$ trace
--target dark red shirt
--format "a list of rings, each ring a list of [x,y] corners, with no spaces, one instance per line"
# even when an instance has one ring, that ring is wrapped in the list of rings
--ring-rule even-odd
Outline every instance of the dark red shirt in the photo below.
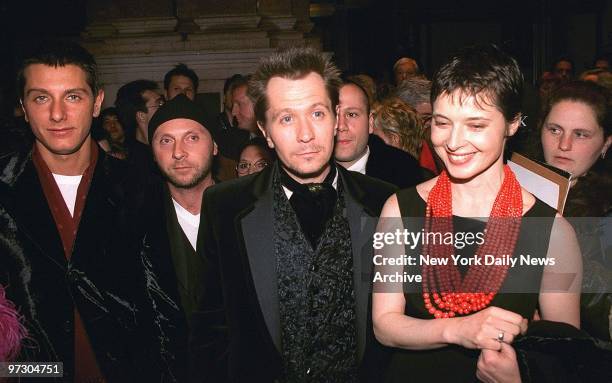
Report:
[[[91,148],[91,160],[83,175],[78,187],[74,210],[74,216],[71,215],[59,188],[52,174],[35,145],[32,155],[32,159],[38,175],[43,191],[52,214],[63,245],[64,252],[67,262],[70,262],[73,248],[82,214],[98,157],[98,147],[92,139]],[[75,305],[74,315],[75,335],[75,367],[74,382],[100,382],[105,381],[97,363],[96,358],[81,317]]]

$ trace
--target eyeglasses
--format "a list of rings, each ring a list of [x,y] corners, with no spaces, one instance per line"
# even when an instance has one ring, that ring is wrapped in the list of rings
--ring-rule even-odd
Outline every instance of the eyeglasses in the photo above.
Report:
[[[163,97],[158,98],[160,99],[155,100],[153,105],[146,105],[147,109],[152,108],[158,108],[164,105],[166,101]]]
[[[252,163],[244,161],[245,162],[239,162],[237,166],[236,167],[237,172],[240,174],[244,174],[248,173],[251,168],[252,167],[253,167],[255,171],[259,172],[270,164],[267,160],[259,160],[258,162]]]

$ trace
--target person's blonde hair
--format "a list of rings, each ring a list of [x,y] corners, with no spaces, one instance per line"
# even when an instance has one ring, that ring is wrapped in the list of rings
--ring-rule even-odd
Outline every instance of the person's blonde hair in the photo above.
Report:
[[[375,129],[379,129],[386,135],[392,134],[396,135],[399,139],[400,148],[418,159],[420,154],[421,149],[424,136],[424,131],[423,124],[415,109],[397,97],[390,97],[376,103],[373,109],[373,123]]]

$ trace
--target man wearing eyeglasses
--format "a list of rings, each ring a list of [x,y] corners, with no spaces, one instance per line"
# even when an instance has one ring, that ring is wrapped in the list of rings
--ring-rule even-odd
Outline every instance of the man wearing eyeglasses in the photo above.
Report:
[[[274,153],[267,145],[265,139],[258,137],[256,137],[245,144],[242,148],[240,152],[239,162],[236,166],[236,172],[239,178],[241,177],[260,172],[274,161]]]

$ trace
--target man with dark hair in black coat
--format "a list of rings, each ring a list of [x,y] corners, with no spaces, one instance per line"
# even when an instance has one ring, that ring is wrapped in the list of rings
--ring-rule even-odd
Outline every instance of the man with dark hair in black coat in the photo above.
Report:
[[[212,273],[206,279],[211,286],[203,300],[191,343],[203,364],[202,374],[211,381],[295,382],[312,381],[345,382],[369,381],[377,372],[377,347],[373,337],[370,311],[372,254],[371,238],[384,201],[395,189],[392,185],[340,168],[332,159],[336,120],[339,78],[338,71],[327,57],[313,49],[301,48],[278,53],[264,60],[254,75],[249,92],[254,101],[257,123],[269,146],[277,151],[278,161],[259,173],[216,185],[205,192],[201,226],[203,247],[201,253],[210,264]],[[219,371],[217,361],[227,352],[227,370]],[[213,346],[224,343],[228,345],[220,350]]]
[[[92,118],[99,115],[104,93],[98,86],[95,60],[85,49],[73,43],[45,42],[24,61],[19,72],[20,95],[25,117],[35,138],[34,144],[0,157],[0,283],[23,317],[29,336],[16,362],[62,362],[64,381],[175,381],[172,371],[174,336],[168,322],[172,314],[172,303],[160,289],[146,257],[142,255],[139,239],[132,234],[124,184],[126,173],[119,161],[104,154],[92,139],[90,133]]]
[[[336,161],[341,165],[349,170],[354,171],[389,182],[400,188],[405,188],[416,185],[428,178],[429,172],[421,167],[416,159],[409,154],[399,149],[387,145],[379,138],[372,134],[373,126],[367,93],[361,86],[356,83],[349,81],[343,84],[339,93],[338,130],[334,154]]]
[[[155,173],[156,169],[153,163],[151,150],[148,139],[148,126],[149,122],[156,112],[165,102],[164,97],[160,94],[158,85],[154,81],[142,79],[127,83],[120,87],[117,93],[115,103],[119,119],[127,134],[127,138],[128,162],[133,171],[137,173]]]

